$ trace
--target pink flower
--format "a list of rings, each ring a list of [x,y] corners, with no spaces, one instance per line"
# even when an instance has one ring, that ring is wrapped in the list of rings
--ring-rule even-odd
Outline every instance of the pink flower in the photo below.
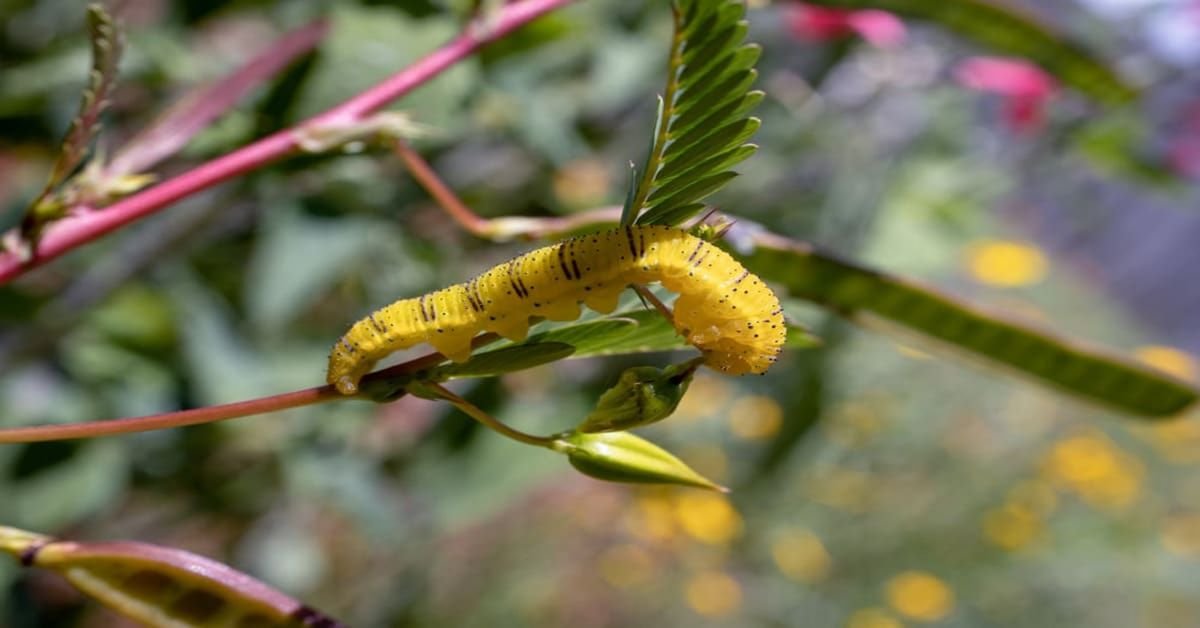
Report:
[[[975,57],[961,62],[953,72],[958,82],[969,89],[998,94],[1004,98],[1003,118],[1007,126],[1013,131],[1023,133],[1033,132],[1040,128],[1044,119],[1045,105],[1059,89],[1058,82],[1041,68],[1024,60],[997,57]]]
[[[1200,100],[1190,106],[1181,129],[1174,133],[1167,151],[1167,162],[1174,171],[1185,177],[1196,179],[1200,179]]]
[[[785,15],[789,30],[798,37],[810,41],[819,42],[835,40],[856,35],[880,48],[892,47],[903,42],[906,35],[904,23],[891,13],[878,10],[850,10],[820,7],[801,3],[796,3],[787,7]]]

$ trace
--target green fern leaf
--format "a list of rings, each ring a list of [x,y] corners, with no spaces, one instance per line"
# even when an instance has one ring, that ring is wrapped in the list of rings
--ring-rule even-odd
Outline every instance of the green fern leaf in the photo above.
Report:
[[[115,83],[118,65],[123,47],[122,37],[112,18],[100,4],[91,4],[87,10],[87,19],[92,51],[92,67],[89,74],[89,83],[82,96],[79,112],[72,123],[51,173],[49,187],[55,187],[74,171],[84,158],[92,141],[100,130],[100,116],[108,106],[112,89]]]
[[[750,156],[757,146],[745,143],[758,128],[760,120],[746,116],[763,98],[763,92],[749,90],[757,76],[754,66],[761,53],[759,46],[743,43],[748,27],[742,2],[735,0],[675,0],[672,4],[675,26],[668,67],[668,79],[660,104],[652,145],[642,168],[635,170],[636,178],[622,213],[622,223],[677,225],[704,210],[702,201],[737,175],[729,169]]]
[[[41,230],[45,224],[61,217],[76,200],[69,190],[58,189],[82,164],[94,139],[100,130],[102,114],[109,104],[123,47],[123,39],[113,19],[100,4],[90,4],[87,9],[87,20],[91,44],[92,63],[87,86],[81,96],[79,111],[71,123],[42,193],[29,205],[21,224],[21,233],[29,241],[27,255],[32,253]]]

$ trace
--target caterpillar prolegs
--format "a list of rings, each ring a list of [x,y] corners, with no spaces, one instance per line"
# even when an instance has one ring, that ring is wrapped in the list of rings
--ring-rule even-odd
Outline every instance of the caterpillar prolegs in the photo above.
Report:
[[[526,253],[495,267],[468,282],[390,304],[354,324],[334,346],[330,355],[327,381],[345,395],[357,393],[358,382],[378,360],[395,351],[426,342],[453,361],[464,362],[470,355],[472,337],[484,330],[517,342],[527,337],[530,316],[539,316],[554,321],[572,321],[581,315],[580,303],[600,313],[611,313],[616,307],[621,293],[628,285],[658,282],[679,296],[674,305],[673,323],[681,335],[703,352],[706,366],[733,375],[764,372],[774,362],[787,336],[779,299],[758,277],[752,274],[726,252],[680,229],[658,226],[628,226],[573,238]]]

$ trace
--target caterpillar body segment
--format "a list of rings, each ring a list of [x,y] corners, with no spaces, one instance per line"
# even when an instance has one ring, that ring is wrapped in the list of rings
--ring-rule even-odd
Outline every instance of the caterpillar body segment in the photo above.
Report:
[[[372,369],[375,363],[390,353],[425,342],[453,361],[462,362],[469,358],[472,338],[482,331],[494,332],[514,342],[526,338],[531,315],[555,321],[575,320],[581,314],[580,303],[603,314],[615,310],[622,292],[628,285],[661,282],[665,288],[680,295],[674,305],[674,326],[688,341],[703,352],[707,366],[729,374],[763,373],[775,360],[787,336],[779,300],[766,285],[724,251],[681,230],[659,226],[630,226],[577,237],[521,255],[472,279],[423,296],[396,301],[359,321],[332,347],[327,380],[343,394],[355,394],[361,378]]]

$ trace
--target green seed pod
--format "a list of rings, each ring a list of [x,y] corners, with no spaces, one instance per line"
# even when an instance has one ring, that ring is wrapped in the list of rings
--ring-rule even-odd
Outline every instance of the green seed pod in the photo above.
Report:
[[[0,549],[17,556],[23,565],[41,567],[57,572],[83,592],[117,612],[148,626],[167,628],[297,628],[308,627],[337,628],[345,625],[310,608],[257,580],[218,562],[177,549],[132,542],[82,543],[59,541],[0,526]]]
[[[649,483],[683,485],[725,492],[729,490],[703,477],[676,457],[656,445],[629,432],[586,433],[573,431],[555,442],[553,448],[567,455],[569,462],[578,470],[586,475],[602,480],[625,483]]]
[[[651,367],[634,367],[624,371],[617,384],[602,395],[595,408],[576,429],[580,432],[593,433],[625,430],[659,421],[673,413],[685,393],[700,362],[696,360],[662,369]]]

